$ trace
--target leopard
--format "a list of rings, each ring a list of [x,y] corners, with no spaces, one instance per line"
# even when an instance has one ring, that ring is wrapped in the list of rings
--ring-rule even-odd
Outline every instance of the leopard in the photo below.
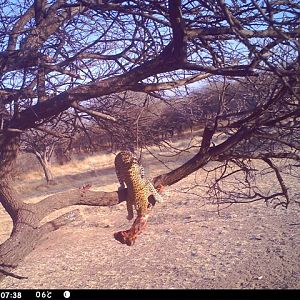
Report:
[[[127,244],[129,246],[133,245],[138,235],[143,232],[146,226],[149,214],[156,202],[160,203],[163,202],[163,197],[160,195],[151,182],[145,175],[144,167],[139,162],[134,152],[130,151],[120,151],[115,158],[115,169],[118,180],[120,184],[119,190],[127,188],[126,206],[127,210],[127,219],[131,221],[134,217],[134,208],[135,208],[137,216],[130,230],[120,231],[114,234],[114,238],[123,244]]]

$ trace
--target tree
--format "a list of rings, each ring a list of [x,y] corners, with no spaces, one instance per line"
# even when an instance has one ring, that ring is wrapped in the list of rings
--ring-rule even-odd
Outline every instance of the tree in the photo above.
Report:
[[[0,202],[13,220],[13,230],[9,239],[0,246],[0,273],[13,276],[11,271],[35,246],[43,235],[62,226],[75,218],[76,214],[62,216],[41,226],[40,221],[52,211],[74,204],[97,205],[114,205],[125,199],[126,191],[119,193],[92,192],[85,188],[70,192],[66,195],[53,195],[36,204],[24,203],[20,195],[15,192],[11,175],[19,148],[21,136],[26,131],[48,123],[63,112],[76,111],[85,112],[90,99],[99,99],[96,111],[88,112],[113,123],[117,118],[106,113],[104,104],[100,99],[124,91],[144,92],[160,98],[162,91],[213,78],[225,78],[219,97],[219,109],[212,119],[206,122],[198,152],[192,159],[168,173],[160,175],[154,181],[156,187],[171,185],[206,165],[210,161],[215,160],[224,162],[237,160],[262,158],[273,171],[281,184],[282,192],[279,196],[289,199],[279,171],[272,159],[283,157],[298,161],[298,143],[294,140],[299,134],[299,42],[300,32],[298,26],[299,4],[292,0],[279,1],[263,0],[200,1],[172,0],[125,1],[41,0],[23,1],[1,0],[0,13],[0,74],[1,78],[0,89],[1,132],[0,139]],[[224,96],[228,80],[235,78],[252,78],[266,75],[270,76],[272,83],[258,104],[251,107],[241,105],[238,111],[234,109],[235,119],[230,119],[229,125],[222,128],[222,117],[231,115]],[[256,155],[255,150],[266,146],[253,143],[265,135],[276,144],[276,150],[260,152]],[[220,129],[224,131],[222,142],[216,144],[214,140]],[[293,140],[286,140],[286,133],[293,133]],[[260,97],[260,91],[254,90],[249,92]],[[243,97],[238,103],[242,103],[249,97]]]
[[[294,201],[299,203],[296,192],[284,176],[288,175],[299,178],[299,152],[300,148],[299,139],[299,82],[295,86],[295,94],[282,94],[282,87],[278,78],[269,74],[261,74],[258,78],[246,78],[215,83],[203,88],[200,92],[192,94],[188,110],[195,121],[205,125],[203,134],[202,145],[206,142],[210,144],[206,154],[212,154],[208,161],[220,162],[212,167],[205,166],[209,176],[213,174],[207,196],[215,203],[221,204],[228,203],[247,203],[263,199],[267,203],[274,203],[274,207],[280,205],[287,207],[290,202]],[[278,187],[272,186],[271,189],[262,188],[257,179],[263,173],[269,173],[273,173],[278,183]],[[236,143],[216,154],[212,151],[224,146],[231,141]],[[236,133],[240,134],[245,130],[251,130],[250,134],[240,137]],[[209,133],[210,141],[205,139],[205,133]],[[193,192],[196,192],[197,185],[193,187]],[[209,99],[209,109],[207,109],[207,99]]]
[[[46,181],[49,183],[53,182],[54,178],[51,168],[51,159],[56,145],[58,141],[52,136],[46,134],[48,133],[40,134],[40,132],[31,130],[26,135],[25,133],[23,138],[21,147],[22,151],[34,154],[38,160],[43,169]]]

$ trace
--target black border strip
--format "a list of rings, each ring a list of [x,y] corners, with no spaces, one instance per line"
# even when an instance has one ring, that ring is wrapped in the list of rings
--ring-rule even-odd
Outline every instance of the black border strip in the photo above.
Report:
[[[278,298],[291,300],[294,299],[300,299],[300,290],[186,290],[179,290],[175,289],[167,290],[123,290],[81,289],[51,289],[47,290],[39,289],[21,289],[17,290],[9,289],[0,290],[0,299],[8,299],[43,300],[47,300],[51,299],[56,300],[64,300],[68,299],[73,300],[79,299],[82,300],[86,299],[89,300],[114,299],[135,298],[143,300],[148,299],[156,300],[161,299],[186,299],[190,300],[195,299],[203,300],[210,299],[218,300],[225,299],[253,300],[260,299],[268,300],[274,298],[274,300]],[[70,298],[63,297],[66,291],[70,291]]]

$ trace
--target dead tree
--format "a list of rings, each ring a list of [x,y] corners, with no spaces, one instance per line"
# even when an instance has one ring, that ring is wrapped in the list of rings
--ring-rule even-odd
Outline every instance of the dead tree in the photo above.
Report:
[[[268,1],[197,1],[174,0],[164,1],[72,1],[67,3],[61,0],[52,1],[36,0],[30,7],[30,1],[18,2],[2,0],[0,10],[0,92],[1,124],[0,147],[0,202],[13,220],[13,228],[10,238],[0,246],[0,274],[13,276],[13,270],[18,264],[37,244],[42,236],[72,221],[77,217],[76,213],[67,214],[43,225],[39,225],[42,218],[55,210],[71,205],[114,205],[124,200],[127,194],[93,192],[86,189],[76,190],[49,197],[36,204],[23,203],[21,195],[16,193],[11,175],[20,146],[21,135],[27,130],[46,124],[61,113],[72,110],[87,111],[84,103],[90,99],[130,90],[154,94],[159,91],[175,88],[219,76],[229,78],[260,76],[262,71],[273,75],[277,78],[267,101],[244,113],[228,126],[223,141],[217,145],[212,141],[224,112],[223,101],[220,96],[220,110],[212,121],[206,124],[198,153],[188,162],[167,174],[160,175],[155,181],[156,186],[173,184],[207,164],[211,159],[225,160],[236,155],[235,146],[242,148],[245,142],[269,133],[262,130],[278,123],[290,123],[296,134],[299,129],[299,30],[298,26],[299,6],[296,1],[290,0],[278,2]],[[298,160],[298,154],[288,149],[275,155]],[[278,169],[270,157],[264,155],[265,162],[278,174]],[[96,111],[100,118],[109,118],[114,123],[115,118],[106,114],[104,108]],[[288,107],[280,111],[282,103],[286,103]],[[284,184],[281,193],[286,194]],[[254,155],[251,151],[247,156]]]

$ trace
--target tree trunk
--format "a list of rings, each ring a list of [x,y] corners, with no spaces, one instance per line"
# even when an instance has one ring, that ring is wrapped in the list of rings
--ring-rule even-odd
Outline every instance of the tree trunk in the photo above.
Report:
[[[15,191],[13,187],[13,181],[10,174],[15,165],[15,161],[19,147],[19,135],[15,134],[7,133],[0,136],[0,202],[12,219],[13,223],[13,228],[10,236],[4,243],[0,245],[0,281],[6,276],[12,276],[20,279],[24,277],[13,274],[12,272],[18,265],[36,246],[39,242],[42,236],[65,225],[78,220],[81,216],[78,210],[74,210],[51,221],[42,225],[40,223],[42,219],[50,213],[59,209],[72,205],[83,205],[106,206],[115,205],[126,199],[127,194],[126,190],[110,193],[89,191],[89,187],[87,186],[48,197],[36,204],[27,204],[22,201],[20,197]]]
[[[42,164],[42,165],[45,176],[47,183],[53,182],[54,178],[53,174],[51,170],[50,164],[46,161]]]
[[[38,152],[39,151],[34,151],[34,153],[37,158],[43,169],[46,180],[48,184],[52,182],[54,179],[54,178],[53,174],[51,170],[51,166],[49,160],[48,160],[46,155],[45,154],[43,155]]]
[[[52,173],[50,164],[47,160],[47,159],[40,158],[42,159],[40,160],[39,161],[43,169],[44,173],[47,183],[50,183],[54,178],[53,173]]]
[[[52,231],[54,231],[67,224],[81,220],[81,216],[79,210],[74,210],[63,215],[47,223],[40,225],[41,220],[50,213],[65,207],[73,205],[111,206],[126,200],[127,194],[127,190],[123,190],[119,192],[112,192],[90,191],[87,187],[82,188],[60,193],[50,196],[35,204],[24,204],[18,209],[14,223],[13,230],[10,238],[0,245],[0,274],[0,281],[7,275],[22,279],[22,277],[12,273],[12,270],[17,267],[20,262],[37,246],[42,237]]]
[[[79,210],[74,210],[63,215],[43,225],[39,225],[41,220],[50,213],[57,210],[68,206],[75,205],[109,206],[118,204],[126,199],[127,194],[126,190],[110,193],[89,191],[86,187],[83,188],[56,194],[47,198],[40,202],[35,204],[26,204],[13,197],[12,189],[8,185],[4,186],[3,181],[1,181],[0,191],[1,202],[13,218],[13,229],[9,239],[6,240],[0,247],[0,281],[6,276],[10,276],[21,279],[26,278],[12,273],[12,270],[17,267],[20,262],[37,246],[40,240],[44,235],[61,227],[67,224],[81,220],[81,216]],[[10,205],[11,202],[16,205],[12,209]]]
[[[127,188],[118,192],[97,192],[89,190],[90,186],[86,185],[81,188],[60,193],[50,196],[35,204],[27,204],[22,202],[14,190],[10,176],[19,147],[19,135],[6,135],[0,139],[0,202],[11,217],[13,221],[13,229],[10,238],[0,246],[0,279],[7,275],[22,278],[11,272],[24,258],[28,254],[33,250],[40,240],[42,236],[80,218],[80,214],[78,210],[72,211],[55,219],[43,225],[40,224],[41,220],[54,211],[73,205],[112,206],[126,200],[127,194]],[[207,134],[203,134],[203,140],[201,144],[200,150],[194,157],[178,168],[166,174],[159,176],[154,179],[154,183],[157,188],[175,183],[197,170],[213,158],[217,160],[219,155],[224,153],[242,139],[252,134],[253,129],[246,128],[242,128],[222,143],[209,149],[210,131],[206,130]]]

